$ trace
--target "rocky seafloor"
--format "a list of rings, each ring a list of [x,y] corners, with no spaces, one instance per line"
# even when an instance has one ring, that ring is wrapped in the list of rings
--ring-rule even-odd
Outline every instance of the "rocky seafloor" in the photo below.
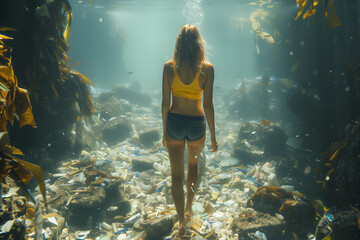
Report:
[[[47,208],[45,208],[39,189],[35,188],[32,192],[42,208],[43,221],[40,225],[31,220],[35,214],[35,205],[25,199],[10,180],[2,184],[2,211],[0,240],[10,236],[25,236],[29,239],[35,239],[35,228],[40,226],[43,232],[44,239],[177,239],[177,217],[171,194],[171,178],[168,152],[162,145],[162,127],[160,102],[137,96],[137,102],[121,99],[113,92],[106,92],[94,98],[96,112],[88,121],[82,121],[76,133],[81,132],[81,145],[83,149],[77,156],[56,164],[51,172],[46,173]],[[192,209],[193,213],[192,220],[187,226],[187,233],[180,239],[323,239],[332,234],[329,228],[335,217],[320,200],[321,184],[316,184],[316,178],[312,171],[320,156],[308,150],[293,147],[291,143],[296,137],[291,131],[283,130],[281,124],[269,122],[260,118],[250,121],[235,119],[227,109],[227,104],[222,97],[216,96],[214,100],[215,105],[216,131],[219,147],[216,153],[209,152],[210,140],[207,139],[199,160],[199,183]],[[359,213],[354,210],[351,214],[355,221],[359,219]],[[23,204],[15,204],[20,198]],[[323,237],[315,238],[317,233]],[[7,211],[9,216],[4,217]]]

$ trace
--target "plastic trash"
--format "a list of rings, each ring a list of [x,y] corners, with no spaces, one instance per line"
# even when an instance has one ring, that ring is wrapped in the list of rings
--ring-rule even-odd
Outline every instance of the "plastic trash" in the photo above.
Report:
[[[102,228],[109,231],[112,231],[112,226],[105,222],[102,222],[101,225]]]
[[[217,232],[222,228],[223,228],[224,224],[222,222],[218,221],[217,221],[212,224],[212,228]]]
[[[162,191],[165,186],[167,181],[163,181],[160,185],[160,186],[155,189],[155,190],[153,191],[158,193]]]
[[[163,171],[167,168],[166,167],[156,162],[153,164],[153,166],[154,168],[159,171]]]
[[[125,223],[131,223],[135,221],[139,218],[141,217],[141,213],[138,213],[134,215],[126,220]]]
[[[203,204],[204,203],[196,202],[195,202],[192,207],[192,209],[195,214],[200,213],[204,213],[205,211]]]
[[[283,185],[279,187],[281,188],[288,191],[294,191],[294,186],[290,185]]]
[[[129,229],[127,226],[126,228],[124,228],[120,230],[118,230],[115,234],[115,235],[119,235],[119,234],[127,232]]]
[[[149,191],[151,188],[151,186],[140,182],[139,185],[140,188],[145,191]]]
[[[267,240],[266,236],[263,232],[257,231],[256,231],[254,235],[257,239],[262,240]]]
[[[331,213],[327,213],[329,214],[326,214],[326,218],[331,222],[333,222],[334,218],[334,217]]]

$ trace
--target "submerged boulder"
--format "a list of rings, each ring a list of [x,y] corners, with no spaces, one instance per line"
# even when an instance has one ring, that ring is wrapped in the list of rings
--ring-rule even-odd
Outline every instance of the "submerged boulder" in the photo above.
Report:
[[[153,240],[163,239],[163,238],[171,233],[171,230],[174,224],[174,216],[170,215],[163,215],[158,217],[157,217],[146,220],[141,223],[141,225],[146,232],[146,239]]]
[[[238,234],[238,239],[246,240],[251,239],[249,235],[253,235],[257,232],[260,232],[264,234],[267,239],[279,239],[284,236],[285,227],[285,222],[277,217],[271,215],[266,213],[259,212],[252,210],[248,210],[245,212],[240,213],[238,218],[234,220],[232,227],[233,232]]]
[[[156,162],[153,157],[145,156],[137,156],[132,158],[132,170],[135,171],[141,172],[146,170],[153,169],[154,169],[153,164],[154,166],[154,162]]]
[[[130,103],[124,99],[120,99],[112,95],[109,99],[102,103],[97,103],[95,104],[95,108],[98,113],[100,113],[100,117],[107,120],[112,118],[113,117],[117,117],[126,113],[132,111],[132,107]]]
[[[115,95],[115,93],[111,91],[107,91],[100,93],[95,99],[98,101],[96,102],[103,103],[107,101]]]
[[[155,142],[159,141],[161,137],[160,132],[158,129],[147,129],[145,130],[144,130],[139,133],[139,137],[140,143],[144,146],[148,148],[153,147]]]
[[[69,216],[68,220],[70,225],[77,226],[81,228],[90,228],[95,227],[96,223],[100,220],[100,209],[103,204],[105,200],[105,191],[102,187],[97,189],[90,195],[86,194],[80,194],[76,196],[76,198],[71,201],[68,206],[70,211],[68,216]]]
[[[74,153],[77,154],[81,152],[82,150],[86,150],[90,151],[90,150],[95,148],[96,146],[97,137],[98,135],[90,128],[86,126],[84,122],[78,122],[76,125],[76,132],[74,148]]]
[[[258,189],[252,197],[248,201],[246,206],[251,207],[258,211],[271,214],[272,215],[281,214],[284,218],[288,230],[295,233],[300,236],[313,231],[315,227],[316,207],[315,203],[301,194],[297,192],[293,192],[285,190],[279,187],[269,186],[263,186]]]
[[[114,118],[109,120],[105,125],[102,130],[102,132],[103,140],[110,146],[112,146],[120,142],[125,140],[130,137],[131,137],[132,127],[130,122],[127,118],[123,117],[116,117]]]
[[[135,90],[122,86],[117,86],[112,89],[112,92],[114,92],[114,96],[115,96],[120,99],[124,99],[132,103],[147,107],[150,107],[151,105],[152,100],[151,97],[145,94]]]
[[[333,147],[328,156],[329,161],[324,168],[324,172],[326,172],[326,183],[327,191],[336,206],[342,208],[346,208],[350,205],[360,208],[360,187],[359,189],[360,181],[360,119],[349,124],[348,125],[345,131],[345,138],[343,141],[339,141],[337,145]]]
[[[279,127],[263,119],[262,123],[254,122],[246,122],[241,125],[240,130],[238,136],[237,142],[234,147],[234,155],[245,163],[249,163],[260,159],[264,157],[271,156],[280,156],[284,154],[285,144],[287,140],[287,136],[283,130]]]
[[[316,229],[316,239],[323,239],[329,235],[333,240],[347,240],[360,239],[360,231],[359,227],[360,211],[359,209],[354,208],[349,210],[342,210],[334,212],[329,212],[324,215],[319,222]]]
[[[131,209],[130,204],[124,196],[122,185],[122,181],[118,180],[119,181],[113,181],[100,188],[97,188],[92,191],[84,192],[77,195],[73,195],[72,199],[68,205],[68,220],[70,225],[76,226],[83,229],[95,227],[98,222],[119,215],[125,216]],[[115,211],[110,211],[106,210],[111,206],[117,207]]]

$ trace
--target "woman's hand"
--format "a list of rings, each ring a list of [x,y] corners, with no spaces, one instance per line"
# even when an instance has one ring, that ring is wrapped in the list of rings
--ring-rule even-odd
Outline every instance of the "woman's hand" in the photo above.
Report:
[[[164,134],[163,138],[162,142],[163,140],[163,146],[166,147],[167,147],[165,136],[165,134]]]
[[[211,138],[211,148],[210,152],[216,152],[218,148],[218,144],[216,138],[214,137],[215,138]]]

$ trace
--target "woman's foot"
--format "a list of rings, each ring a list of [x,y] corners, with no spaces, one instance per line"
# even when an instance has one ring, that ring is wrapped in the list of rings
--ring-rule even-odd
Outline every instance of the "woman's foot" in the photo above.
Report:
[[[185,228],[185,224],[180,224],[179,227],[178,237],[180,237],[184,235],[185,235],[186,229]]]

